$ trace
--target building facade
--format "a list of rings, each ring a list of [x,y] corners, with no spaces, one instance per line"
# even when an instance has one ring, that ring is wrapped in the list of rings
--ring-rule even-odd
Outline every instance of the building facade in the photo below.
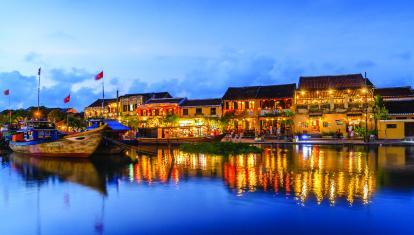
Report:
[[[119,112],[121,117],[134,116],[136,116],[136,111],[138,107],[144,104],[147,100],[151,99],[168,98],[172,98],[172,96],[167,92],[158,92],[154,93],[143,93],[129,94],[123,95],[119,97]]]
[[[292,132],[292,127],[291,123],[294,106],[293,108],[296,84],[287,84],[283,85],[260,86],[240,87],[232,87],[228,88],[222,99],[223,101],[223,116],[229,119],[228,129],[237,131],[238,132],[266,132],[269,134],[287,134],[287,132]]]
[[[342,136],[354,136],[356,130],[364,128],[367,122],[368,130],[372,129],[374,121],[373,114],[374,97],[373,84],[367,79],[360,74],[351,74],[349,75],[326,76],[306,77],[300,77],[298,88],[296,92],[296,111],[294,120],[296,133],[301,134],[309,134],[317,136],[333,135],[339,132]]]
[[[187,99],[180,105],[181,113],[179,123],[180,128],[186,128],[190,131],[196,135],[201,136],[211,135],[213,133],[220,133],[224,127],[223,127],[220,119],[222,115],[222,110],[221,99]]]
[[[140,127],[151,127],[170,126],[174,122],[173,118],[177,120],[181,114],[180,105],[186,101],[186,98],[151,98],[141,105],[137,107],[136,112],[137,117]],[[172,119],[170,120],[165,120],[168,115]]]
[[[84,109],[84,117],[85,119],[94,118],[116,118],[117,108],[116,99],[97,99],[97,100],[88,106]],[[102,102],[104,107],[104,111],[102,113]]]
[[[382,99],[383,104],[388,112],[388,120],[378,120],[377,126],[378,132],[378,138],[383,139],[399,139],[410,138],[414,137],[414,92],[411,87],[389,87],[387,88],[381,88],[375,89],[375,95],[379,95]]]

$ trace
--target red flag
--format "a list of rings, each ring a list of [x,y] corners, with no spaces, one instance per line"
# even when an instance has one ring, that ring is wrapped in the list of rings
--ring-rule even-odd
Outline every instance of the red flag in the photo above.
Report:
[[[4,95],[8,96],[10,93],[9,89],[5,90],[4,91]]]
[[[68,96],[64,98],[64,103],[66,103],[70,102],[70,93]]]
[[[103,71],[102,71],[95,76],[95,80],[99,80],[103,78],[104,74],[103,76]]]
[[[39,66],[38,72],[38,76],[42,75],[41,74],[41,68]]]

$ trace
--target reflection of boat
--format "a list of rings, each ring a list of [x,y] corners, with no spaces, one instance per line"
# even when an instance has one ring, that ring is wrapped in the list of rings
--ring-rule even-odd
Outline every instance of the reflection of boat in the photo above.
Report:
[[[41,156],[66,157],[87,157],[94,153],[101,141],[103,130],[108,126],[104,125],[95,129],[70,135],[64,136],[56,129],[52,123],[46,122],[31,122],[30,126],[14,134],[12,140],[9,145],[11,149],[15,152]]]
[[[52,174],[58,176],[64,180],[72,182],[92,188],[98,191],[103,194],[106,194],[106,188],[105,181],[100,177],[98,172],[95,166],[92,162],[87,159],[76,159],[78,160],[70,159],[42,158],[37,158],[31,157],[17,153],[12,153],[10,156],[11,161],[16,165],[16,168],[22,167],[27,168],[33,168],[38,171]],[[32,170],[25,172],[34,172]]]

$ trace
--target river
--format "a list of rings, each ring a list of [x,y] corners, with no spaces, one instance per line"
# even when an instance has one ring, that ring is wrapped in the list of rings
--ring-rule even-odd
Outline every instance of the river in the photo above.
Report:
[[[110,157],[96,156],[91,160],[49,159],[33,158],[12,153],[0,156],[0,234],[269,234],[296,233],[317,234],[325,233],[340,234],[404,234],[413,233],[414,203],[414,147],[388,147],[293,145],[266,146],[263,154],[250,154],[231,156],[216,156],[204,154],[190,154],[174,149],[147,147],[141,152],[127,152],[135,163],[123,163],[115,156]]]

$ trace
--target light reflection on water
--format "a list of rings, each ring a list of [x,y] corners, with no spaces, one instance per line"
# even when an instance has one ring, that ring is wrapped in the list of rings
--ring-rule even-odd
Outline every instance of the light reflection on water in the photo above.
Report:
[[[414,158],[413,149],[405,147],[389,147],[367,148],[359,146],[351,147],[293,146],[268,146],[262,154],[249,154],[230,156],[216,156],[205,154],[187,154],[178,149],[156,148],[146,148],[145,153],[127,152],[137,162],[128,164],[119,163],[119,160],[76,160],[32,158],[15,154],[1,157],[0,180],[0,208],[4,207],[6,212],[16,214],[9,219],[18,221],[20,211],[12,209],[20,203],[26,203],[30,210],[37,211],[38,215],[33,216],[39,220],[42,209],[65,208],[73,213],[59,210],[55,213],[66,213],[69,218],[76,217],[83,218],[89,216],[81,214],[82,203],[76,203],[80,194],[85,196],[85,201],[94,209],[93,230],[86,231],[80,226],[69,231],[74,234],[78,230],[83,233],[129,233],[137,229],[142,232],[152,231],[153,227],[134,229],[135,223],[128,223],[120,219],[127,214],[134,217],[141,213],[152,213],[152,210],[160,210],[167,214],[168,210],[178,213],[182,208],[195,212],[191,226],[203,228],[205,234],[209,230],[203,227],[208,225],[196,221],[205,219],[206,214],[212,214],[220,220],[226,220],[228,224],[237,223],[242,219],[233,214],[240,210],[258,217],[250,218],[257,223],[281,216],[272,210],[257,211],[263,207],[276,202],[294,206],[288,208],[278,208],[286,213],[301,213],[298,209],[305,207],[313,208],[321,213],[331,213],[341,208],[354,206],[372,208],[386,214],[393,213],[381,206],[384,195],[388,203],[402,204],[397,199],[402,191],[412,195],[414,187]],[[36,228],[22,231],[32,234],[35,229],[39,235],[43,230],[53,234],[57,231],[43,221],[43,226],[32,225]],[[223,232],[231,227],[210,221],[209,229]],[[231,203],[235,201],[251,202],[252,199],[260,201],[264,200],[264,204],[243,204],[243,208]],[[170,226],[181,229],[185,227],[180,219],[172,220]],[[251,232],[259,232],[255,226],[250,228],[247,224],[240,227],[240,231]],[[124,208],[122,211],[105,212],[105,208],[113,205]],[[121,222],[129,227],[121,231],[113,229]],[[204,195],[193,195],[200,190],[213,199],[208,201]],[[172,200],[174,205],[165,205],[162,201],[158,201],[160,197],[164,200]],[[63,205],[56,201],[56,195],[62,195]],[[0,232],[7,230],[4,222],[0,222]],[[132,198],[146,201],[136,204],[130,202]],[[147,203],[155,206],[144,209],[142,203]],[[183,198],[184,202],[176,202],[177,195]],[[141,195],[123,199],[122,195]],[[189,208],[186,201],[198,204]],[[148,216],[147,225],[155,222]],[[222,197],[224,192],[233,198]],[[157,229],[155,233],[164,233],[165,231]],[[199,203],[208,207],[200,209]],[[341,212],[333,215],[340,217]],[[0,210],[0,216],[6,216]],[[312,219],[323,219],[316,216]],[[230,216],[223,217],[222,213]],[[179,229],[176,233],[183,233]]]

